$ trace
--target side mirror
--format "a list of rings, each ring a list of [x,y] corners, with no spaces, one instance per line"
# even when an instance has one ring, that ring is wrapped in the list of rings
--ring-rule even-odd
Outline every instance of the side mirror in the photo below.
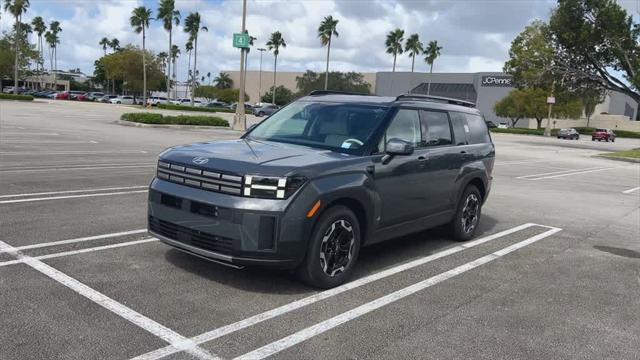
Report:
[[[386,145],[386,149],[385,150],[386,154],[393,156],[398,155],[410,155],[413,153],[414,149],[413,145],[403,140],[398,139],[394,138],[388,141]]]

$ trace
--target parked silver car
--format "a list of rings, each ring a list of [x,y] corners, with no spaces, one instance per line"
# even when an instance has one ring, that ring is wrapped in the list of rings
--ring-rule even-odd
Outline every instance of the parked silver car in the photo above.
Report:
[[[572,128],[563,128],[558,131],[557,138],[560,139],[578,140],[580,135],[578,131],[576,129]]]
[[[266,115],[270,115],[272,114],[280,108],[279,106],[272,104],[261,104],[263,105],[254,107],[253,111],[255,115],[261,117]]]

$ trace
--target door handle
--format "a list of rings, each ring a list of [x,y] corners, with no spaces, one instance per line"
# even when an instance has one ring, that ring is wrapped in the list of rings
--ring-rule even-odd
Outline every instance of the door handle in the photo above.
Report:
[[[423,156],[420,156],[416,159],[419,161],[423,162],[427,160],[427,157]]]

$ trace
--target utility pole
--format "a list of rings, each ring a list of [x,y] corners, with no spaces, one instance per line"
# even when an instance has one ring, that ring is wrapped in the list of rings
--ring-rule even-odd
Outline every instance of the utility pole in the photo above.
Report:
[[[551,122],[552,108],[554,103],[555,105],[555,98],[553,94],[555,90],[555,81],[552,85],[551,95],[547,98],[548,110],[548,115],[546,125],[544,132],[544,136],[546,137],[550,137],[551,135]]]
[[[262,102],[261,97],[261,88],[262,70],[262,60],[263,52],[267,50],[268,49],[263,48],[259,48],[256,50],[260,51],[260,58],[259,77],[259,93],[258,102]]]
[[[245,90],[244,65],[245,61],[244,56],[244,48],[241,48],[240,55],[240,76],[239,95],[239,99],[236,108],[236,112],[234,118],[234,122],[233,129],[238,130],[246,130],[246,119],[244,103],[245,95]],[[246,14],[247,0],[243,0],[243,7],[242,24],[241,33],[244,34],[246,27]]]

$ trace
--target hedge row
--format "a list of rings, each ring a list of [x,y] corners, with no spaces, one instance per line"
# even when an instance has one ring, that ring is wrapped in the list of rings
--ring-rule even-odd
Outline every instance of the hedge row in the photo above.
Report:
[[[35,98],[34,97],[30,95],[24,95],[8,94],[0,93],[0,99],[11,100],[31,101]]]
[[[490,131],[496,133],[526,134],[527,135],[544,135],[544,128],[538,129],[516,128],[501,129],[499,128],[491,128]],[[640,132],[637,132],[613,129],[617,136],[621,138],[640,138]],[[586,136],[590,136],[595,129],[590,127],[574,127],[581,135]],[[559,129],[552,129],[551,133],[553,137],[556,136]]]
[[[167,124],[190,125],[219,126],[229,127],[229,125],[227,121],[219,117],[209,116],[190,116],[186,115],[170,116],[157,113],[145,113],[140,112],[136,113],[126,113],[121,115],[121,120],[149,124]]]
[[[188,111],[205,112],[210,112],[214,113],[216,112],[235,113],[235,110],[231,109],[223,108],[214,108],[202,107],[190,106],[170,104],[158,104],[157,107],[161,109],[174,110]]]

